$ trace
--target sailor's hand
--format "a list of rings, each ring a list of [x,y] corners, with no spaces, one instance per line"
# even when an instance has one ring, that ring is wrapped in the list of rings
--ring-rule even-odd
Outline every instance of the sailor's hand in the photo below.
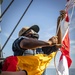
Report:
[[[57,36],[54,36],[48,40],[52,43],[49,44],[53,45],[56,45],[58,42],[58,37]]]
[[[62,44],[56,44],[56,46],[55,44],[56,48],[61,48],[62,46]]]
[[[19,66],[17,66],[19,71],[22,71],[21,67]]]
[[[26,74],[24,75],[28,75],[28,74],[26,70],[22,70],[20,66],[16,66],[18,67],[18,71],[22,71]]]

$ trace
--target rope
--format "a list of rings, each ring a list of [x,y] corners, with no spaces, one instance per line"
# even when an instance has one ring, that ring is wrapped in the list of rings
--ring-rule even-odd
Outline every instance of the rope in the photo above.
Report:
[[[16,25],[8,38],[0,51],[2,51],[6,45],[13,33],[19,24],[23,17],[26,13],[30,6],[33,1],[34,0],[31,0],[31,1],[27,7],[23,14]]]
[[[73,15],[75,5],[73,5],[73,6],[70,19],[69,25],[70,25]],[[75,2],[74,1],[74,3],[75,3]]]
[[[1,18],[5,13],[14,1],[15,0],[12,0],[8,6],[5,10],[0,17]]]
[[[57,74],[58,75],[59,75],[56,65],[56,59],[55,61],[56,57],[56,56],[59,50],[57,51],[56,52],[56,53],[54,57],[54,64]]]
[[[62,18],[61,17],[59,25],[56,32],[56,36],[57,36],[59,29],[61,25]]]
[[[57,74],[58,75],[59,75],[56,65],[56,59],[55,61],[56,57],[56,56],[59,50],[57,51],[56,52],[56,53],[54,57],[54,64]],[[56,34],[57,35],[60,27],[61,25],[62,18],[61,18],[57,29]]]
[[[56,65],[56,59],[55,61],[56,57],[56,56],[59,50],[57,51],[56,52],[56,53],[54,57],[54,64],[57,74],[58,75],[59,75]],[[61,25],[62,18],[61,18],[57,29],[56,34],[57,35],[60,27]]]

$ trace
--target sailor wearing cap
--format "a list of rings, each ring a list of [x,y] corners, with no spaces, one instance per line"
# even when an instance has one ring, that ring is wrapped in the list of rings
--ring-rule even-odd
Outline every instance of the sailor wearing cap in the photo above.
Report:
[[[18,35],[20,36],[15,40],[12,46],[12,49],[14,53],[14,56],[21,56],[21,55],[34,55],[36,53],[36,51],[34,51],[29,48],[25,48],[30,45],[26,43],[27,45],[23,48],[23,46],[22,45],[25,44],[25,43],[23,43],[23,40],[26,39],[26,41],[24,41],[24,42],[27,42],[27,40],[29,40],[30,38],[38,39],[39,38],[39,35],[38,32],[39,32],[39,28],[38,25],[34,25],[30,27],[24,27],[20,30]],[[20,42],[21,42],[21,45],[20,45]],[[22,41],[22,42],[21,41]],[[23,43],[23,44],[22,44]]]

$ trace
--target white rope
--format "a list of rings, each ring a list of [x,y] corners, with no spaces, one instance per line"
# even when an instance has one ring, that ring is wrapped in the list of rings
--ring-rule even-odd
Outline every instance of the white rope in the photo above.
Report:
[[[72,20],[73,14],[74,13],[75,1],[74,2],[74,3],[71,14],[70,19],[69,26]]]
[[[56,64],[56,56],[58,52],[59,51],[61,51],[59,50],[57,51],[56,52],[56,53],[54,57],[54,64],[57,74],[58,75],[59,75],[59,74]]]

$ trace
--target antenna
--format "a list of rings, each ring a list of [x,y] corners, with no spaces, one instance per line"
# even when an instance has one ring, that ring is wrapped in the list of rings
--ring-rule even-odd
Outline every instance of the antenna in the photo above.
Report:
[[[1,14],[1,5],[3,1],[4,0],[0,0],[0,23],[2,21]],[[1,46],[1,37],[0,40],[0,57],[2,57]],[[1,25],[0,27],[0,34],[1,32]]]

